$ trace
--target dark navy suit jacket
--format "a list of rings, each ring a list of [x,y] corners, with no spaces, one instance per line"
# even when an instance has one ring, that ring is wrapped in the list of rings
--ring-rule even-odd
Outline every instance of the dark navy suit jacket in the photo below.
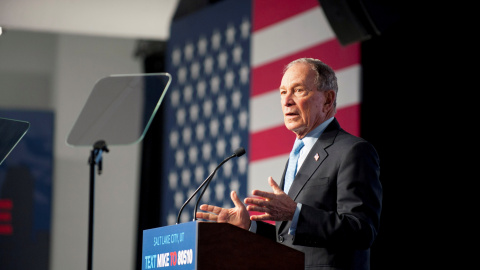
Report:
[[[276,226],[261,222],[257,222],[257,233],[265,235],[275,236],[275,240],[305,253],[305,269],[351,269],[366,270],[370,268],[370,248],[378,232],[382,201],[382,188],[379,178],[380,168],[378,154],[372,145],[363,139],[352,135],[343,130],[335,118],[324,131],[308,154],[303,164],[299,170],[289,191],[288,195],[295,201],[302,204],[294,237],[288,233],[292,221],[276,222]],[[279,186],[283,187],[285,170]]]

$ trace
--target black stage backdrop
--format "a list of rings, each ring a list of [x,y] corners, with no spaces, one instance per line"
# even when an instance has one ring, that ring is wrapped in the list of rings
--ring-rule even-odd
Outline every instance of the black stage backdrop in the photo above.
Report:
[[[429,72],[435,69],[439,61],[433,61],[432,47],[437,43],[439,18],[418,5],[410,4],[396,7],[382,16],[399,16],[395,21],[382,27],[383,31],[380,35],[361,42],[362,73],[361,136],[372,143],[379,153],[381,164],[381,179],[384,189],[384,198],[379,235],[372,247],[371,270],[398,269],[425,269],[422,264],[427,263],[432,267],[432,260],[424,260],[425,253],[431,248],[426,245],[430,240],[430,225],[424,211],[427,191],[427,186],[431,184],[436,164],[432,164],[435,153],[434,148],[427,138],[433,119],[434,108],[425,105],[434,102],[434,96],[438,74]],[[161,142],[166,139],[162,135],[162,105],[159,110],[143,141],[142,168],[138,224],[137,269],[141,269],[142,230],[158,227],[161,214],[160,208],[162,151]],[[144,55],[144,67],[146,73],[165,72],[165,49],[160,48]],[[216,1],[180,1],[175,18],[188,14]],[[412,262],[416,262],[416,266],[412,268]]]
[[[136,269],[142,269],[142,246],[143,230],[159,227],[160,223],[161,209],[160,205],[161,183],[162,145],[163,140],[168,139],[163,137],[163,130],[164,126],[162,125],[165,106],[160,106],[142,141],[141,164],[141,172],[139,194],[138,222],[137,235]],[[139,41],[137,48],[137,56],[143,58],[143,73],[154,73],[165,72],[165,60],[166,42],[144,41]]]

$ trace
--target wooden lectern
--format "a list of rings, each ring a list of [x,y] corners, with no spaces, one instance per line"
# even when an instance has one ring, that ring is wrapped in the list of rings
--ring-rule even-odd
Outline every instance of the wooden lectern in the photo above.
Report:
[[[226,223],[218,223],[193,221],[190,222],[147,230],[143,231],[142,269],[154,269],[166,267],[170,269],[190,269],[203,270],[226,269],[232,270],[239,269],[243,270],[258,269],[273,269],[304,270],[304,253],[276,242],[267,238]]]

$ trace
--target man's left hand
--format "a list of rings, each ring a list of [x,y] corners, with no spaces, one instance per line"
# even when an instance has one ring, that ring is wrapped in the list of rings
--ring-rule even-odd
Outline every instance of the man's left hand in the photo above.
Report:
[[[268,192],[257,190],[253,190],[252,194],[259,197],[255,198],[247,198],[243,201],[248,204],[247,209],[249,211],[263,212],[265,214],[257,215],[251,215],[249,219],[256,221],[264,220],[279,221],[292,220],[295,212],[297,203],[290,198],[278,185],[271,176],[268,179],[269,184],[272,188],[274,192]]]

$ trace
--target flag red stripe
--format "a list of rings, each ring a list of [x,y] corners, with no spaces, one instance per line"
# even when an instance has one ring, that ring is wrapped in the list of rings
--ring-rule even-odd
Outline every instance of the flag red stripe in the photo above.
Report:
[[[337,109],[337,112],[335,116],[337,119],[341,127],[348,132],[356,136],[360,136],[360,111],[361,103]]]
[[[291,150],[291,148],[295,139],[295,134],[287,129],[284,125],[283,125],[251,134],[250,139],[250,161],[252,162],[280,155],[288,154]],[[359,116],[360,104],[340,108],[338,108],[336,116],[342,127],[347,131],[358,136],[360,128],[359,125]]]
[[[0,199],[0,209],[4,210],[5,209],[10,210],[11,208],[12,210],[13,204],[12,200],[8,199]]]
[[[252,162],[267,158],[269,158],[291,152],[291,148],[295,139],[295,134],[287,129],[284,125],[282,125],[277,127],[254,133],[251,134],[250,139],[250,161]]]
[[[318,0],[305,0],[301,1],[281,0],[262,0],[260,1],[253,1],[253,31],[256,31],[266,27],[310,9],[319,5]]]
[[[328,41],[284,57],[270,63],[252,68],[251,87],[251,95],[252,97],[278,88],[282,77],[282,72],[285,65],[286,64],[296,59],[304,57],[308,57],[320,59],[331,67],[336,71],[349,66],[360,63],[360,43],[357,43],[344,47],[335,38]]]
[[[11,235],[13,233],[13,229],[12,225],[7,224],[7,225],[0,224],[0,235]]]
[[[0,222],[11,222],[12,216],[11,218],[11,213],[7,212],[0,212]]]

